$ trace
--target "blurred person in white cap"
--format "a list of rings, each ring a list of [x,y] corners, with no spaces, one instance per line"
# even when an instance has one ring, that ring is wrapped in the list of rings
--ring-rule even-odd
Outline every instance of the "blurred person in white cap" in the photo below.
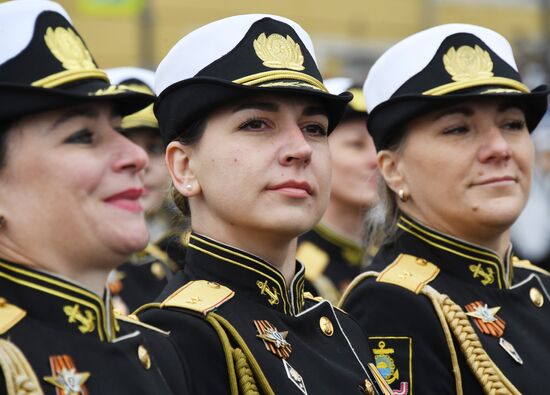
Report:
[[[535,148],[535,165],[529,199],[524,210],[512,228],[512,239],[514,247],[522,258],[527,259],[540,267],[550,271],[550,221],[545,220],[550,218],[550,113],[547,112],[543,119],[532,134]]]
[[[316,293],[334,303],[339,301],[342,293],[353,279],[363,271],[365,254],[363,246],[363,222],[368,209],[376,204],[378,173],[374,143],[366,128],[367,116],[363,91],[349,78],[340,77],[324,80],[325,85],[330,93],[339,94],[347,90],[353,94],[353,100],[348,105],[341,121],[329,137],[332,168],[331,194],[327,208],[320,222],[310,231],[300,236],[298,243],[297,259],[305,265],[306,287],[311,286],[311,293]]]
[[[192,231],[188,242],[184,269],[176,274],[156,303],[146,305],[134,312],[141,321],[154,324],[167,331],[178,348],[189,392],[195,394],[326,394],[343,393],[392,394],[369,359],[365,337],[356,323],[329,303],[304,293],[304,267],[295,257],[297,236],[312,228],[320,219],[328,203],[330,188],[330,159],[327,135],[335,128],[351,97],[349,93],[334,95],[328,92],[317,67],[310,38],[298,24],[280,16],[254,14],[229,17],[203,26],[182,38],[161,62],[156,72],[155,91],[158,95],[155,111],[164,141],[167,145],[166,159],[176,193],[176,202],[183,212],[190,215]]]
[[[181,382],[176,354],[164,332],[138,322],[115,316],[109,291],[104,289],[109,271],[147,244],[147,230],[140,198],[143,193],[142,171],[148,163],[146,153],[120,133],[121,116],[135,112],[153,102],[154,96],[133,92],[111,84],[105,72],[99,69],[64,9],[56,3],[42,0],[6,1],[0,7],[0,181],[2,192],[0,199],[0,393],[9,395],[34,394],[172,394]],[[176,377],[160,370],[161,363],[179,373]],[[148,353],[151,346],[160,351],[158,355]]]
[[[550,343],[546,341],[550,328],[549,275],[544,270],[515,259],[510,240],[510,228],[526,204],[531,180],[534,150],[530,134],[546,111],[547,89],[544,85],[532,90],[522,83],[509,42],[499,34],[483,27],[463,24],[449,24],[432,28],[413,35],[392,46],[373,65],[363,86],[369,115],[368,128],[375,142],[382,181],[380,209],[386,221],[375,220],[381,233],[366,231],[371,235],[384,235],[384,241],[367,272],[355,279],[344,295],[341,306],[359,321],[369,338],[376,365],[396,394],[535,394],[547,386],[543,372],[550,368]]]
[[[143,304],[153,301],[160,293],[173,273],[178,269],[168,254],[166,243],[177,243],[180,237],[171,237],[175,229],[182,230],[174,224],[176,216],[174,210],[169,207],[168,190],[170,179],[164,158],[164,146],[160,133],[158,122],[153,112],[153,103],[137,112],[127,115],[122,120],[122,133],[145,151],[149,159],[144,171],[144,192],[142,203],[146,217],[149,234],[149,243],[143,250],[132,255],[128,261],[111,272],[108,283],[116,310],[127,314]],[[154,71],[133,67],[120,67],[106,70],[111,83],[139,92],[153,95]],[[184,247],[179,243],[179,251]]]

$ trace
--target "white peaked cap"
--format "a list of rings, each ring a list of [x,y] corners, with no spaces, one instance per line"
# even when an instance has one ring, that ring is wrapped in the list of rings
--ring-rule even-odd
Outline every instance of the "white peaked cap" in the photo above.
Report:
[[[46,11],[53,11],[60,14],[70,22],[72,22],[65,10],[58,4],[54,2],[46,0],[13,0],[2,4],[0,8],[0,64],[16,56],[27,47],[33,37],[34,29],[34,22],[39,14]]]
[[[384,148],[398,137],[399,132],[408,121],[420,115],[457,101],[483,96],[506,97],[511,100],[519,101],[525,111],[527,124],[530,130],[536,126],[545,110],[546,87],[542,86],[532,91],[522,83],[510,44],[501,34],[486,28],[467,24],[447,24],[428,29],[412,35],[392,46],[374,63],[367,76],[363,89],[367,110],[369,114],[368,126],[378,150]]]
[[[158,96],[168,87],[175,83],[194,77],[198,72],[235,48],[243,38],[252,24],[266,17],[283,22],[293,28],[304,44],[316,63],[313,45],[309,36],[296,22],[280,16],[265,14],[249,14],[229,17],[205,25],[183,37],[168,53],[161,62],[156,70],[156,74],[154,91]]]
[[[154,86],[154,79],[155,73],[151,70],[135,67],[119,67],[115,68],[106,69],[107,74],[112,84],[119,84],[125,81],[133,79],[141,81],[142,83],[146,85],[152,90]]]
[[[324,83],[328,91],[333,94],[339,94],[346,91],[351,88],[354,84],[352,78],[342,77],[333,77],[335,78],[324,79]]]
[[[203,26],[183,37],[168,53],[157,68],[155,76],[155,91],[158,97],[155,106],[155,113],[159,121],[161,133],[165,142],[171,141],[186,130],[193,122],[202,119],[219,107],[248,96],[269,93],[301,95],[315,98],[326,107],[329,120],[328,132],[332,131],[340,119],[352,95],[346,92],[339,95],[330,94],[325,86],[314,56],[312,41],[306,32],[295,22],[280,16],[261,14],[231,16]]]
[[[120,114],[132,113],[152,102],[152,96],[129,91],[110,85],[107,75],[103,70],[99,69],[84,41],[73,25],[66,11],[57,3],[45,0],[14,0],[0,3],[0,104],[0,121],[13,119],[46,111],[55,110],[85,102],[100,100],[112,102]]]
[[[425,68],[432,60],[443,41],[448,37],[457,33],[470,33],[478,37],[483,41],[501,58],[517,71],[517,67],[513,55],[511,46],[503,36],[496,32],[480,26],[465,24],[448,24],[431,28],[412,35],[399,42],[387,50],[374,64],[370,70],[363,87],[367,108],[369,112],[381,103],[391,98],[396,91],[410,78]]]

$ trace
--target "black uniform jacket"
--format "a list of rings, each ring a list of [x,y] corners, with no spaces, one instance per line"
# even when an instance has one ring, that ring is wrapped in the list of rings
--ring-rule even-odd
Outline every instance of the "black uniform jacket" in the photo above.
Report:
[[[300,236],[297,251],[297,259],[304,264],[306,280],[312,285],[312,290],[308,289],[306,284],[306,290],[315,293],[334,303],[339,301],[342,293],[353,279],[362,272],[363,249],[359,244],[336,233],[323,224],[319,224],[310,231]]]
[[[538,394],[547,387],[545,376],[550,369],[550,304],[548,292],[550,286],[548,272],[512,257],[511,248],[504,262],[494,252],[435,231],[406,216],[401,216],[398,223],[400,229],[396,239],[382,247],[369,268],[373,272],[366,272],[353,282],[344,296],[342,306],[358,320],[366,333],[378,368],[397,394],[482,394],[482,384],[487,391],[498,388],[507,388],[509,393]]]
[[[116,310],[124,314],[128,314],[136,309],[140,306],[153,301],[157,298],[164,288],[168,281],[178,269],[169,257],[156,245],[151,243],[142,251],[133,255],[130,260],[111,272],[109,277],[108,286],[112,296],[113,304]]]
[[[33,270],[21,265],[0,260],[0,362],[0,394],[5,394],[8,388],[17,389],[16,394],[34,394],[31,389],[40,386],[44,395],[105,394],[186,394],[179,387],[181,380],[178,358],[165,333],[139,323],[115,319],[108,296],[104,299],[75,283],[43,271]],[[151,348],[157,350],[159,354],[150,353]],[[165,369],[161,372],[161,365],[174,370]]]
[[[216,394],[245,393],[245,388],[257,388],[261,394],[362,394],[367,387],[368,393],[382,393],[377,384],[364,382],[372,374],[367,363],[370,354],[366,346],[366,339],[357,324],[344,313],[334,308],[328,301],[304,300],[303,285],[303,267],[299,263],[297,273],[288,287],[281,273],[263,260],[246,252],[194,233],[190,237],[187,253],[185,268],[170,281],[160,303],[146,305],[136,312],[141,320],[170,332],[185,366],[184,380],[188,385],[188,392],[194,394]]]

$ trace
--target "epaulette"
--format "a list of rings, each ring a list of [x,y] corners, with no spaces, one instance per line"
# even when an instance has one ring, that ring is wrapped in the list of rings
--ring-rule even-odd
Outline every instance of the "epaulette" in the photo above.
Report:
[[[119,321],[121,321],[135,325],[137,325],[153,331],[155,331],[167,336],[171,333],[169,331],[165,331],[157,327],[140,321],[138,317],[137,316],[133,314],[127,315],[122,314],[115,311],[115,318]]]
[[[425,259],[406,254],[400,254],[394,261],[379,274],[376,280],[378,282],[393,284],[407,289],[417,294],[421,291],[423,287],[435,279],[440,271],[438,267]]]
[[[329,262],[329,255],[323,250],[311,242],[303,241],[298,247],[295,258],[305,266],[305,276],[307,280],[314,281],[320,277],[324,273],[325,269]]]
[[[528,260],[524,260],[520,259],[516,256],[512,256],[512,263],[514,268],[521,268],[530,270],[534,271],[550,276],[550,272],[544,269],[537,266]]]
[[[204,280],[198,280],[187,283],[169,296],[160,304],[160,308],[164,308],[169,307],[185,309],[200,313],[204,315],[218,307],[233,297],[235,293],[230,289],[217,283]]]
[[[0,335],[4,334],[14,326],[26,316],[26,311],[12,304],[9,304],[4,298],[0,297]]]

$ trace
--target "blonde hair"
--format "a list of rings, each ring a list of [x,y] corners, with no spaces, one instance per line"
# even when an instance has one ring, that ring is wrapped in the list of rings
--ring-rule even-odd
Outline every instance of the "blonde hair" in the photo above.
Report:
[[[377,189],[378,191],[378,203],[370,209],[365,217],[363,233],[364,237],[364,244],[367,251],[375,251],[384,243],[390,242],[395,239],[398,229],[397,223],[399,218],[400,212],[397,200],[397,195],[387,184],[382,175],[378,179]],[[404,148],[407,134],[406,132],[397,133],[400,137],[385,149],[396,154],[401,154]]]

